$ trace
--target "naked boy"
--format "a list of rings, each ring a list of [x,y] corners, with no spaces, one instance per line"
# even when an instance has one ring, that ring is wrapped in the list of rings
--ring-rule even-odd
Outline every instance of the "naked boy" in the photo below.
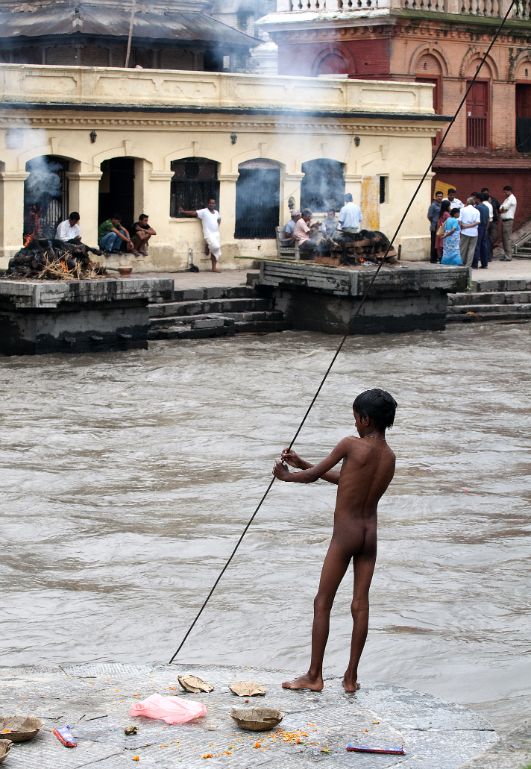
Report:
[[[353,628],[349,662],[343,678],[345,692],[354,692],[358,688],[357,675],[358,664],[367,638],[369,609],[369,590],[375,566],[377,547],[377,504],[393,479],[396,457],[386,442],[385,429],[393,425],[397,404],[390,394],[380,389],[372,389],[359,394],[353,404],[355,422],[359,438],[347,437],[340,441],[327,458],[314,466],[286,448],[282,453],[282,461],[277,462],[273,470],[274,477],[287,482],[312,483],[320,478],[338,485],[332,538],[324,561],[318,590],[314,603],[311,662],[308,673],[281,685],[287,689],[308,689],[320,692],[323,688],[322,664],[329,631],[330,614],[337,590],[351,562],[354,568],[354,589],[352,605]],[[287,464],[302,471],[294,473],[288,469]],[[333,469],[339,462],[343,462],[340,470]]]

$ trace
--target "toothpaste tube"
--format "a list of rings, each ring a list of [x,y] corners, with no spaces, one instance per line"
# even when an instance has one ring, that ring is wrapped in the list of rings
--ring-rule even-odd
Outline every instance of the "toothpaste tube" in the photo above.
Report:
[[[77,742],[74,737],[71,731],[71,727],[68,725],[61,727],[57,727],[52,730],[52,732],[56,737],[64,746],[69,748],[73,748],[77,747]]]

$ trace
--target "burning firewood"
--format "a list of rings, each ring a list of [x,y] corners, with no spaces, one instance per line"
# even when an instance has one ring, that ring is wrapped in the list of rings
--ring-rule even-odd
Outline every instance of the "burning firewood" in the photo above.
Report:
[[[97,278],[105,274],[105,268],[99,264],[91,260],[91,253],[100,253],[83,244],[69,243],[53,239],[48,240],[38,239],[29,235],[25,237],[24,246],[9,262],[6,277],[39,279],[44,280],[73,280]]]

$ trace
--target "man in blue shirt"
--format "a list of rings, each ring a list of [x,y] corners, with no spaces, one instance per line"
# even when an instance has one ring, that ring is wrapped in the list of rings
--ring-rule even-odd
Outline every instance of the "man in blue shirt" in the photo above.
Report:
[[[430,263],[437,263],[439,260],[436,248],[435,249],[436,234],[443,196],[443,192],[439,191],[435,193],[434,198],[428,210],[427,217],[430,222],[430,236],[431,240],[430,255]]]
[[[355,234],[359,232],[361,228],[362,215],[360,207],[353,202],[352,194],[348,193],[344,195],[345,205],[341,208],[338,219],[340,230],[348,234]]]

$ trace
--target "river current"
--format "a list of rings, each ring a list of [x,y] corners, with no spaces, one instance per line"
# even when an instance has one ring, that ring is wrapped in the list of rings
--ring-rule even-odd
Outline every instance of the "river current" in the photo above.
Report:
[[[330,360],[339,338],[316,334],[287,332],[274,335],[150,345],[150,350],[100,355],[10,358],[1,361],[0,479],[1,483],[0,646],[2,666],[95,661],[168,662],[270,480],[273,461],[290,440]],[[503,731],[519,725],[531,694],[529,643],[529,462],[531,345],[529,325],[472,325],[439,332],[349,338],[295,446],[303,457],[318,461],[344,434],[353,434],[352,400],[359,391],[378,385],[393,393],[400,407],[388,440],[398,456],[396,478],[380,504],[378,561],[372,589],[370,629],[359,680],[395,683],[476,707]],[[313,597],[331,530],[335,487],[322,482],[306,486],[277,482],[181,654],[175,672],[187,662],[256,665],[299,673],[306,669]],[[348,574],[337,596],[324,674],[342,674],[348,657],[352,579]]]

